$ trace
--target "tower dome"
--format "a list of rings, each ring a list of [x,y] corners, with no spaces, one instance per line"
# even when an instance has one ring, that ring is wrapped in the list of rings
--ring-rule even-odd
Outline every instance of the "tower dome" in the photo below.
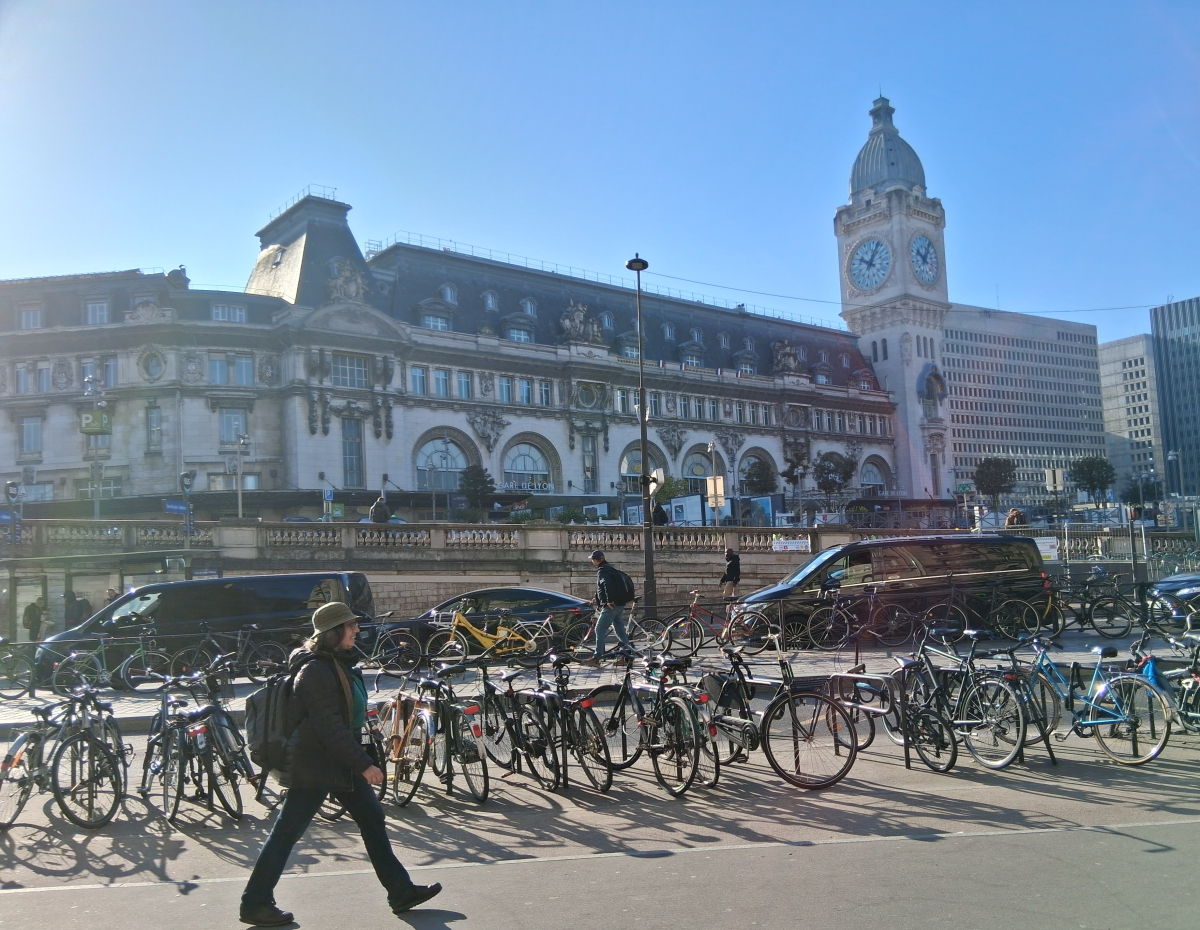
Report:
[[[889,100],[881,96],[875,100],[871,110],[872,124],[868,139],[856,158],[850,178],[850,189],[852,200],[862,191],[869,188],[878,189],[895,186],[902,186],[910,190],[918,188],[924,193],[925,177],[922,164],[913,148],[901,138],[892,121],[894,110],[889,104]]]

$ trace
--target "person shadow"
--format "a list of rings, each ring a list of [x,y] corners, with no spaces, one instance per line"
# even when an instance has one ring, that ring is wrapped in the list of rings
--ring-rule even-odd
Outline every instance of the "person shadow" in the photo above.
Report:
[[[457,911],[434,908],[416,909],[397,916],[401,921],[418,930],[451,930],[451,924],[466,919],[466,915]]]

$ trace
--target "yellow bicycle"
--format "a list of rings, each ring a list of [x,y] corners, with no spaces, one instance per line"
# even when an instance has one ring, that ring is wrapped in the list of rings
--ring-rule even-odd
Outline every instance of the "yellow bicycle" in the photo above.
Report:
[[[501,658],[512,658],[520,656],[540,655],[549,648],[551,632],[548,623],[534,625],[521,622],[503,610],[494,622],[484,621],[481,626],[476,626],[462,612],[456,611],[448,627],[437,631],[428,640],[426,651],[429,655],[466,656],[472,652],[472,642],[478,645],[479,649]]]

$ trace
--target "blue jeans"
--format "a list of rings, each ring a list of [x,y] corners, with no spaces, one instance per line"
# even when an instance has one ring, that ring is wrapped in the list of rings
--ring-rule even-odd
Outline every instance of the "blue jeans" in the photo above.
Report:
[[[244,909],[274,904],[274,889],[283,872],[292,849],[305,832],[328,793],[345,806],[359,828],[368,854],[379,881],[388,892],[389,900],[404,893],[413,887],[409,874],[393,853],[387,834],[384,813],[376,793],[363,776],[357,775],[352,790],[336,792],[307,788],[291,788],[286,795],[275,824],[259,856],[242,896],[241,903]]]
[[[620,645],[628,649],[633,649],[628,636],[625,618],[625,608],[621,606],[604,607],[598,613],[595,631],[596,640],[595,653],[598,657],[606,651],[606,643],[610,627],[614,629]]]

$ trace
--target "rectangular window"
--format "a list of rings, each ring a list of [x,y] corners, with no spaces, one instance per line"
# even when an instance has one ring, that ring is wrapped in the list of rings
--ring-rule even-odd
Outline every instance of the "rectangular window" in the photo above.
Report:
[[[161,408],[156,406],[146,408],[146,436],[148,449],[156,450],[161,449],[162,439],[162,429]]]
[[[90,359],[81,361],[81,383],[86,391],[89,379],[94,379],[96,375],[96,362]]]
[[[749,421],[751,425],[758,425],[759,421],[759,407],[755,404],[750,404],[748,412],[749,414]]]
[[[540,381],[538,384],[538,403],[542,406],[550,406],[552,402],[552,386],[550,381]]]
[[[462,372],[457,373],[457,396],[462,399],[470,399],[472,396],[472,378],[470,373]]]
[[[42,327],[42,313],[41,309],[20,309],[18,312],[18,324],[20,329],[36,329]]]
[[[36,454],[42,452],[42,417],[25,417],[21,419],[20,444],[19,450],[21,454]]]
[[[18,364],[15,370],[16,378],[16,392],[19,394],[29,394],[31,382],[28,368],[22,364]]]
[[[770,426],[772,421],[771,408],[770,404],[762,404],[762,424],[765,426]]]
[[[865,417],[862,415],[858,415],[857,420],[857,430],[860,434],[865,432]]]
[[[449,331],[450,328],[448,318],[434,314],[426,314],[422,316],[422,327],[428,330],[443,331]]]
[[[37,391],[40,393],[47,393],[50,389],[50,366],[48,362],[39,362],[37,365],[36,375],[37,379]]]
[[[103,478],[99,484],[99,497],[104,500],[122,496],[122,478]],[[77,498],[88,500],[93,499],[93,482],[89,480],[81,480],[76,482]]]
[[[209,361],[209,383],[214,384],[223,385],[228,384],[228,359],[224,356],[218,357],[210,356]]]
[[[248,433],[246,410],[242,408],[221,408],[219,414],[219,434],[220,442],[224,444],[236,444],[240,436]]]
[[[512,404],[512,379],[508,377],[501,377],[499,380],[499,399],[501,403]]]
[[[444,398],[449,396],[450,374],[448,370],[434,369],[434,392],[435,396]]]
[[[25,485],[23,489],[26,502],[40,501],[52,501],[54,498],[53,494],[54,482],[40,482],[32,485]]]
[[[877,431],[877,421],[875,416],[871,416],[868,420],[868,425],[870,435],[876,435]]]
[[[678,416],[681,418],[686,419],[690,417],[689,406],[689,401],[687,395],[679,395],[677,399],[677,405]]]
[[[618,413],[626,414],[630,413],[629,391],[620,388],[616,393],[616,407]]]
[[[427,394],[427,369],[423,367],[414,367],[412,370],[412,390],[414,394],[423,395]]]
[[[253,386],[255,381],[254,374],[254,361],[253,356],[239,355],[235,357],[235,384],[242,386]]]
[[[111,447],[111,435],[107,434],[89,434],[85,437],[87,441],[86,446],[88,452],[93,454],[99,451],[108,451]]]
[[[652,392],[649,396],[649,409],[651,417],[658,417],[660,414],[660,409],[661,399],[660,394],[656,392]]]
[[[527,379],[518,379],[519,401],[521,404],[528,405],[532,404],[532,382]]]
[[[585,435],[581,437],[584,480],[584,493],[598,493],[598,463],[596,435]]]
[[[364,481],[363,436],[362,420],[354,418],[342,418],[342,427],[343,486],[349,488],[361,488],[365,486]]]
[[[109,314],[109,304],[105,301],[90,301],[85,304],[85,320],[88,325],[103,325],[110,323]]]
[[[211,306],[211,319],[214,321],[244,323],[246,319],[245,312],[245,307],[241,306],[229,305],[215,304]]]
[[[207,477],[207,490],[212,491],[236,491],[238,486],[238,474],[209,473]],[[241,476],[241,486],[244,491],[259,490],[259,473],[246,473]]]
[[[334,386],[356,388],[369,388],[367,360],[365,358],[334,353],[331,362],[331,382]]]
[[[740,424],[745,422],[746,418],[745,405],[742,401],[735,404],[735,422]]]
[[[526,343],[533,343],[533,335],[530,330],[520,327],[509,327],[506,333],[506,338],[511,341]]]
[[[832,433],[834,426],[834,418],[832,412],[825,412],[825,430]]]
[[[708,410],[708,415],[707,419],[714,422],[719,420],[719,408],[718,401],[714,399],[709,399],[707,404]]]

